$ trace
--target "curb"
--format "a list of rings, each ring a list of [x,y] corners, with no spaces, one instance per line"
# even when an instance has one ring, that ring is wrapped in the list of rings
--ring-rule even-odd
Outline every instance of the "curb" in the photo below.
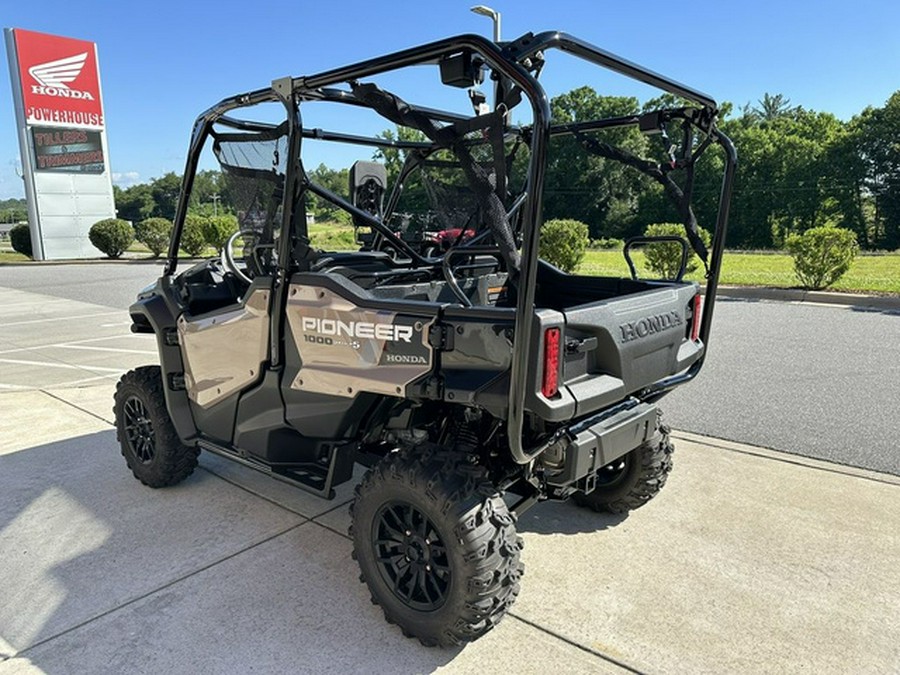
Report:
[[[786,302],[827,304],[864,309],[886,311],[900,311],[900,296],[859,294],[855,293],[845,293],[764,287],[720,286],[717,292],[718,297],[749,300],[768,300]],[[705,288],[701,288],[701,292],[705,293]]]

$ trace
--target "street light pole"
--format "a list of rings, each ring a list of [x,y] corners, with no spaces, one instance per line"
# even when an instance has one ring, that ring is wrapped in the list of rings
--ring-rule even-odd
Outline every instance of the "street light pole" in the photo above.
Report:
[[[210,198],[214,205],[214,217],[217,217],[217,206],[220,199],[220,195],[216,193],[211,195]]]
[[[491,18],[493,23],[493,39],[495,43],[499,43],[501,39],[501,13],[484,5],[477,5],[470,8],[471,12]]]

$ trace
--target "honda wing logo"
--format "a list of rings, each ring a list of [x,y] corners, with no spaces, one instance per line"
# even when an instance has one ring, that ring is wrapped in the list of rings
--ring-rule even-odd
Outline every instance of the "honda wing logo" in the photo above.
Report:
[[[75,81],[83,70],[88,54],[86,51],[80,54],[46,63],[36,65],[28,69],[29,74],[40,84],[32,86],[32,93],[36,94],[76,99],[95,100],[90,92],[70,88],[69,84]]]

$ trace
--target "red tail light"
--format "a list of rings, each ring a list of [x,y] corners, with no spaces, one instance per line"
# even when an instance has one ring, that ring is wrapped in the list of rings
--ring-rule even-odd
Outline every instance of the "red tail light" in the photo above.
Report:
[[[691,331],[691,340],[696,342],[699,338],[700,323],[701,313],[701,296],[698,292],[693,298],[693,305]]]
[[[544,340],[544,360],[543,364],[542,393],[545,398],[553,398],[558,392],[558,380],[560,345],[560,328],[549,328],[545,331]]]

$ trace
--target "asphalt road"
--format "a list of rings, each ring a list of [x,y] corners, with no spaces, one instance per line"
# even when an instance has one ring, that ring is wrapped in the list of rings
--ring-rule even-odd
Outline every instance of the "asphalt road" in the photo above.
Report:
[[[900,312],[867,311],[839,306],[722,299],[717,304],[707,363],[696,381],[672,393],[661,403],[671,426],[701,434],[743,442],[815,458],[900,475],[900,450],[896,426],[900,408]]]
[[[661,403],[673,428],[854,466],[900,475],[900,455],[894,427],[900,408],[900,314],[822,305],[719,299],[707,363],[698,380],[672,393]],[[0,286],[126,309],[139,289],[152,282],[161,269],[161,263],[66,264],[62,265],[0,266]]]

